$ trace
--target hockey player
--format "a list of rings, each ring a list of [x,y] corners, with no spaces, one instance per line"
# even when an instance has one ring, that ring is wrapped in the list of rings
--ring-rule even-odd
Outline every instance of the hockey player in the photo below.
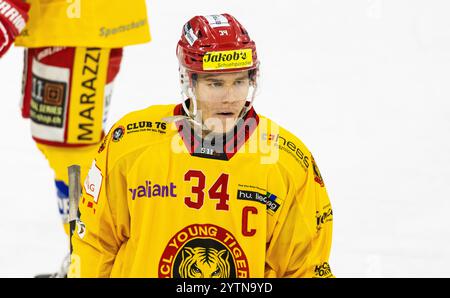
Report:
[[[177,48],[184,101],[177,105],[161,105],[130,113],[117,122],[104,139],[85,181],[79,207],[79,218],[71,243],[73,250],[69,277],[333,277],[328,263],[332,233],[332,210],[325,186],[313,156],[299,139],[267,118],[256,113],[252,105],[258,83],[259,62],[255,44],[243,26],[229,14],[194,17],[185,24]]]
[[[104,135],[104,127],[111,98],[113,82],[120,68],[123,46],[145,43],[150,41],[150,37],[145,0],[112,1],[106,0],[85,1],[27,0],[28,4],[20,0],[0,0],[0,19],[3,25],[6,19],[8,44],[16,37],[16,45],[25,47],[23,82],[22,117],[31,119],[31,133],[39,149],[45,156],[54,172],[59,209],[66,233],[70,233],[67,221],[68,211],[68,165],[77,164],[81,166],[81,176],[84,178],[92,160]],[[28,23],[21,35],[17,36],[27,18],[25,13],[30,6]],[[18,13],[9,12],[13,7]],[[61,275],[65,274],[63,269]]]

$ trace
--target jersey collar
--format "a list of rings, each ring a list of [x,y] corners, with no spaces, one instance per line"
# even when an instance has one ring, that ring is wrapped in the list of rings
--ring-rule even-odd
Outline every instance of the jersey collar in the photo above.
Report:
[[[197,135],[188,120],[186,119],[179,120],[175,122],[179,133],[189,153],[193,156],[223,160],[230,160],[245,143],[253,133],[259,124],[259,118],[253,107],[252,107],[234,128],[232,131],[223,134],[212,141],[203,140],[201,136]],[[181,103],[174,107],[174,116],[186,115]],[[214,144],[217,142],[221,142],[221,144]]]

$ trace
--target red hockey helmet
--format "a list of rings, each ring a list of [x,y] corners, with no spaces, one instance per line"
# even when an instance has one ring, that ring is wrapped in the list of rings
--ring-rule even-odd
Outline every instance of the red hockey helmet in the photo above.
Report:
[[[182,35],[177,45],[177,56],[179,61],[180,83],[181,81],[183,99],[182,104],[184,110],[186,114],[194,123],[203,127],[202,121],[196,120],[197,114],[197,102],[194,90],[195,87],[196,73],[216,73],[249,71],[249,77],[251,81],[246,99],[247,103],[242,109],[239,118],[243,117],[251,108],[256,93],[259,69],[259,63],[257,55],[255,42],[249,36],[245,28],[232,16],[228,14],[220,14],[218,15],[196,16],[189,20],[184,26],[182,31]],[[192,104],[192,111],[189,110],[186,104],[187,97]]]
[[[228,14],[219,14],[221,15],[195,16],[184,25],[181,38],[178,43],[177,48],[177,55],[179,60],[180,66],[184,67],[188,72],[230,72],[257,69],[259,64],[255,43],[249,36],[244,27],[232,16]]]

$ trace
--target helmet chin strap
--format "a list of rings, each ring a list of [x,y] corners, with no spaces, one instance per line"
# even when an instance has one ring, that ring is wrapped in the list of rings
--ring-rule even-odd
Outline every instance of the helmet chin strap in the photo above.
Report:
[[[254,86],[251,86],[252,90],[251,92],[250,101],[245,101],[248,102],[249,102],[249,104],[244,106],[236,120],[234,126],[240,120],[244,118],[246,114],[250,111],[253,105],[254,100],[256,96],[257,87],[256,82]]]
[[[200,121],[198,120],[199,116],[197,113],[197,101],[195,95],[190,87],[186,90],[188,94],[185,94],[184,90],[181,91],[182,105],[182,107],[186,115],[180,115],[170,116],[163,118],[163,121],[170,122],[175,122],[181,120],[187,120],[192,123],[195,127],[199,127],[203,130],[208,130],[208,128],[203,124],[201,120]],[[192,113],[186,105],[186,101],[187,97],[189,99],[190,97],[192,104],[193,102],[193,111]]]
[[[183,95],[186,95],[182,91],[182,96],[183,100],[182,101],[182,105],[183,109],[187,116],[187,119],[195,126],[199,127],[203,130],[209,130],[200,117],[201,117],[197,109],[197,100],[195,95],[191,87],[190,86],[187,90],[188,95],[187,93],[186,96],[190,99],[190,103],[191,101],[193,106],[193,111],[191,112],[186,105],[186,100],[185,100]]]

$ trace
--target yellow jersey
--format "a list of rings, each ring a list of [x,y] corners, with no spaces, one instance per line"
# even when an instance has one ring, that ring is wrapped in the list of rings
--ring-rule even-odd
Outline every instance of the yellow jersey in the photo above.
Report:
[[[183,114],[181,104],[154,106],[128,114],[116,123],[105,137],[85,181],[79,205],[79,219],[73,229],[71,263],[68,277],[259,277],[333,277],[328,261],[331,246],[333,213],[323,180],[311,153],[298,138],[269,119],[257,114],[252,108],[236,127],[232,136],[223,136],[223,143],[200,138],[184,118],[173,118]]]
[[[92,0],[88,1],[76,0],[26,0],[32,5],[29,14],[29,20],[26,27],[16,39],[15,44],[19,46],[30,47],[62,46],[115,48],[147,42],[151,40],[149,29],[145,0],[129,0],[125,1],[113,0]]]

